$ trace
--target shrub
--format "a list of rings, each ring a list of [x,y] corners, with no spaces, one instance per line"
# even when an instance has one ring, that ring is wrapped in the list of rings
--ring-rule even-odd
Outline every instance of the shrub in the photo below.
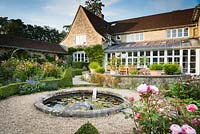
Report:
[[[72,62],[72,68],[80,68],[78,69],[83,68],[87,68],[88,64],[89,63],[83,62]]]
[[[194,98],[192,99],[199,100],[200,98],[199,99],[200,94],[199,89],[200,85],[200,81],[187,81],[185,82],[177,82],[172,85],[170,89],[171,89],[171,95],[173,96],[177,96],[178,98],[185,99]]]
[[[89,64],[89,68],[92,69],[98,69],[96,68],[100,67],[99,63],[97,62],[92,62]]]
[[[21,85],[25,84],[23,83],[14,83],[4,86],[0,87],[0,99],[3,99],[13,95],[15,95],[19,93],[18,87]]]
[[[72,75],[73,77],[77,75],[82,75],[82,73],[84,70],[85,69],[81,69],[75,68],[77,69],[72,69]]]
[[[3,77],[6,82],[8,81],[12,81],[13,75],[17,65],[18,65],[20,61],[15,58],[11,58],[6,61],[3,61],[1,64],[1,70],[2,68],[1,72]]]
[[[139,74],[139,71],[137,70],[131,70],[130,73],[131,75],[135,75]]]
[[[59,83],[59,87],[63,87],[61,88],[66,87],[71,87],[73,85],[72,78],[72,70],[71,69],[67,69],[64,74],[64,76],[60,81]]]
[[[40,69],[40,67],[37,62],[23,60],[22,59],[18,65],[17,65],[13,74],[13,77],[18,81],[25,81],[31,77],[36,76]]]
[[[162,70],[163,69],[163,65],[161,64],[153,64],[151,65],[150,66],[150,70]]]
[[[97,67],[99,68],[95,69],[95,72],[100,73],[102,73],[102,75],[105,71],[106,70],[102,67]]]
[[[164,72],[168,75],[181,74],[181,70],[179,64],[164,64],[163,69],[164,67]]]
[[[141,85],[137,87],[137,90],[140,95],[141,98],[138,100],[134,100],[133,96],[129,98],[130,102],[127,106],[132,109],[132,113],[126,113],[125,116],[126,118],[130,118],[132,119],[134,124],[133,133],[143,134],[167,134],[169,133],[169,129],[173,131],[170,126],[171,126],[176,123],[179,125],[187,124],[191,126],[197,130],[197,134],[199,132],[199,128],[198,123],[200,123],[197,109],[198,109],[196,105],[190,103],[185,105],[182,100],[175,98],[170,98],[164,97],[165,95],[164,93],[160,91],[157,87],[151,85],[141,84]],[[196,119],[196,121],[194,124],[194,119]]]
[[[41,65],[41,69],[43,70],[43,77],[53,77],[57,78],[61,77],[62,69],[56,65],[49,62],[45,62],[45,63]]]
[[[88,123],[85,124],[80,127],[75,133],[76,134],[99,134],[99,133],[96,127],[92,125],[92,124],[88,122]]]

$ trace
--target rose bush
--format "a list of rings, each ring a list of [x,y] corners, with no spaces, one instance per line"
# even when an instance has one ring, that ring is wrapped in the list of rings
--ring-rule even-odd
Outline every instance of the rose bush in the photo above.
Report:
[[[132,109],[132,113],[125,113],[125,117],[127,118],[131,118],[132,119],[134,123],[134,127],[133,129],[134,133],[139,134],[147,133],[150,134],[167,134],[171,132],[173,134],[195,134],[199,132],[200,130],[200,126],[198,108],[195,104],[190,104],[186,106],[183,102],[183,101],[177,98],[170,98],[165,96],[165,94],[156,87],[152,85],[141,84],[141,85],[137,87],[137,90],[140,95],[141,98],[139,100],[135,100],[133,96],[129,98],[130,102],[127,106]],[[182,125],[181,128],[178,124]]]

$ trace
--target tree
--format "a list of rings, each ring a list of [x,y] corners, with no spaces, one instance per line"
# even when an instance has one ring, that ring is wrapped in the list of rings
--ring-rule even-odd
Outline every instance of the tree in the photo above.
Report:
[[[96,15],[103,13],[102,12],[102,7],[106,6],[100,1],[102,0],[88,0],[86,1],[85,2],[85,8],[87,9]]]
[[[51,43],[55,43],[57,44],[64,38],[65,34],[66,33],[61,32],[61,34],[57,29],[49,27],[50,26],[43,26],[45,27],[34,25],[35,26],[28,24],[26,26],[22,20],[18,19],[10,19],[10,20],[6,17],[0,17],[0,34],[12,35],[15,36],[27,38],[37,40]]]

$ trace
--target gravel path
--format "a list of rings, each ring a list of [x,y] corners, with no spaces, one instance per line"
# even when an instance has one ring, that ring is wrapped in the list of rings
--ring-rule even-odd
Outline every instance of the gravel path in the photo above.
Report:
[[[56,91],[48,92],[39,93],[28,95],[11,97],[7,99],[0,101],[0,134],[72,134],[83,124],[89,121],[96,126],[101,134],[132,134],[132,130],[133,124],[130,119],[124,119],[124,115],[121,113],[111,115],[107,117],[89,118],[76,118],[58,117],[43,113],[43,112],[39,111],[34,107],[34,103],[38,98],[47,94],[55,92]],[[137,99],[139,95],[135,92],[130,90],[123,90],[106,88],[94,87],[98,90],[107,90],[115,92],[120,94],[124,96],[134,95]],[[92,87],[80,87],[76,88],[72,88],[61,90],[63,91],[67,90],[82,89],[92,89]]]

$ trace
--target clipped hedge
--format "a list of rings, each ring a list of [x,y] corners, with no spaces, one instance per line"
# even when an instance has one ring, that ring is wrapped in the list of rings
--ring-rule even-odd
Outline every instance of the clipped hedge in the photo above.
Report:
[[[39,82],[47,84],[44,86],[46,86],[44,90],[40,90],[42,91],[55,90],[59,88],[70,87],[73,85],[72,79],[72,75],[71,70],[66,70],[63,78],[61,79],[47,80],[43,80]],[[26,84],[26,82],[22,82],[20,83],[14,83],[4,86],[0,87],[0,100],[6,98],[10,96],[19,94],[19,86],[20,86],[24,84]]]
[[[72,75],[73,77],[77,75],[82,75],[82,73],[84,70],[85,69],[81,69],[75,68],[77,69],[72,69]]]
[[[90,123],[89,122],[85,124],[80,127],[75,133],[76,134],[99,134],[98,129]]]
[[[72,62],[72,68],[81,68],[79,69],[83,68],[87,68],[88,64],[89,63],[83,62]]]
[[[18,91],[19,86],[25,84],[25,82],[21,83],[14,83],[4,86],[0,87],[0,99],[3,99],[13,95],[15,95],[19,93],[19,89]]]
[[[59,85],[59,87],[63,88],[64,87],[72,87],[73,86],[72,75],[72,71],[73,70],[69,69],[65,71],[64,77],[60,80]]]

